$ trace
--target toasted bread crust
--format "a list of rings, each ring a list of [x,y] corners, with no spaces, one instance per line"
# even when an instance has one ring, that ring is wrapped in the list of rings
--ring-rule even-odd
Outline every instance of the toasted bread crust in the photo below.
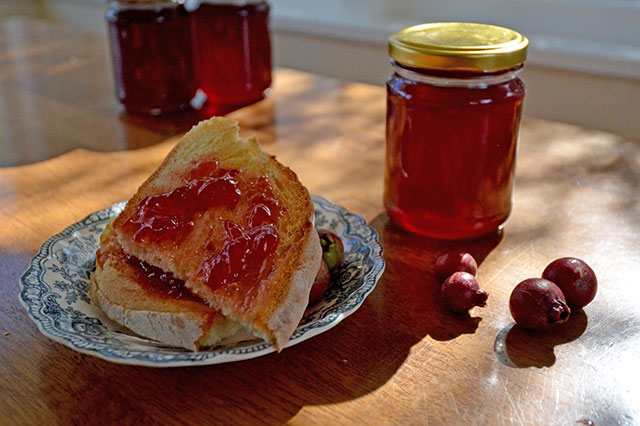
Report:
[[[267,329],[273,332],[276,347],[283,348],[295,330],[303,315],[309,300],[310,286],[306,283],[313,282],[322,262],[322,250],[317,232],[312,225],[300,242],[302,256],[299,257],[299,265],[290,269],[291,276],[290,280],[291,284],[286,295],[280,305],[273,304],[265,316],[265,320],[256,327],[260,327],[266,322]],[[298,250],[297,246],[292,250]]]
[[[307,190],[298,180],[294,172],[282,165],[272,156],[261,150],[255,138],[239,139],[237,122],[222,118],[213,118],[197,125],[179,141],[160,166],[141,186],[114,223],[115,235],[123,250],[184,280],[187,286],[210,306],[256,335],[275,345],[278,350],[283,348],[301,319],[308,302],[308,295],[321,260],[321,249],[317,233],[313,227],[314,208]],[[273,257],[273,267],[267,279],[260,283],[260,291],[253,295],[249,304],[240,302],[243,296],[235,296],[225,289],[212,289],[199,275],[206,252],[207,238],[216,238],[222,217],[233,217],[238,212],[229,212],[223,209],[211,209],[195,219],[194,231],[179,244],[168,242],[153,244],[140,244],[125,230],[124,223],[145,197],[166,193],[183,184],[183,177],[197,162],[216,161],[222,168],[241,170],[241,176],[263,176],[268,180],[275,196],[283,207],[277,230],[279,241]]]

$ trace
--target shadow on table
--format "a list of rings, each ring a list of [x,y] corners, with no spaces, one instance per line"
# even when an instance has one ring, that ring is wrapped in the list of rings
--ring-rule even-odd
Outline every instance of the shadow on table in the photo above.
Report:
[[[359,398],[383,386],[405,362],[413,346],[428,336],[437,340],[451,340],[462,334],[475,332],[480,319],[457,315],[441,308],[439,300],[439,286],[432,273],[433,262],[441,252],[453,249],[469,250],[480,263],[501,240],[499,233],[482,240],[466,242],[443,242],[409,234],[392,226],[385,215],[379,215],[371,224],[377,231],[384,250],[386,270],[377,287],[360,309],[331,330],[276,354],[239,362],[202,367],[159,369],[118,365],[76,353],[57,344],[52,346],[41,372],[42,392],[62,424],[113,422],[120,424],[171,421],[177,424],[201,423],[204,418],[216,424],[283,423],[295,416],[304,406],[333,404]],[[64,388],[59,387],[60,377],[68,377]]]
[[[587,328],[588,320],[586,313],[581,309],[571,313],[569,320],[565,323],[554,327],[544,332],[535,332],[524,329],[515,323],[511,323],[498,334],[494,343],[494,352],[499,360],[505,365],[517,368],[536,367],[540,368],[553,366],[555,359],[554,347],[571,342],[581,336]]]
[[[442,341],[454,339],[460,335],[474,333],[482,318],[452,313],[442,302],[440,296],[441,285],[436,279],[433,273],[433,267],[438,257],[445,252],[459,250],[470,252],[480,266],[489,253],[499,244],[502,238],[502,232],[497,232],[483,238],[459,241],[433,239],[413,234],[400,229],[392,224],[386,214],[381,214],[370,223],[377,231],[383,247],[386,264],[386,276],[392,277],[380,290],[383,294],[381,298],[387,305],[393,303],[393,307],[388,310],[392,323],[402,324],[411,323],[411,330],[417,330],[415,337],[420,341],[426,334],[436,340]]]

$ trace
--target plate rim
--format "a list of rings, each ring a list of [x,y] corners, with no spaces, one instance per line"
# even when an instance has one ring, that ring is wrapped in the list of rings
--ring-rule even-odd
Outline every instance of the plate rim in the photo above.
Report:
[[[241,354],[233,354],[218,350],[197,352],[191,353],[205,355],[202,359],[185,359],[160,362],[151,358],[138,357],[118,357],[109,352],[104,353],[98,348],[85,348],[75,343],[73,335],[66,335],[56,327],[51,316],[41,312],[44,306],[43,297],[47,294],[53,294],[51,285],[41,278],[47,268],[42,263],[53,255],[51,248],[56,242],[71,237],[75,231],[112,218],[115,212],[124,208],[126,201],[120,201],[102,209],[94,211],[82,219],[69,225],[59,232],[49,237],[40,247],[20,279],[19,301],[26,310],[29,318],[36,324],[38,331],[46,337],[73,350],[114,363],[158,368],[211,365],[251,359],[275,352],[275,347],[265,342],[258,343],[252,352]],[[343,309],[330,320],[323,323],[326,317],[320,319],[320,326],[313,322],[296,330],[283,349],[293,346],[333,328],[358,309],[375,288],[386,267],[381,246],[376,230],[367,224],[363,217],[353,213],[321,196],[311,195],[314,206],[314,213],[321,206],[337,212],[347,225],[349,219],[354,220],[360,229],[365,229],[365,234],[351,234],[350,237],[357,237],[371,249],[369,256],[373,261],[372,269],[361,277],[363,284],[340,303]],[[30,296],[29,291],[34,285],[38,287],[39,297],[35,298]],[[135,337],[152,342],[154,340],[135,335]],[[310,325],[317,326],[304,330]],[[208,353],[214,356],[206,357]],[[141,352],[154,352],[150,350]]]

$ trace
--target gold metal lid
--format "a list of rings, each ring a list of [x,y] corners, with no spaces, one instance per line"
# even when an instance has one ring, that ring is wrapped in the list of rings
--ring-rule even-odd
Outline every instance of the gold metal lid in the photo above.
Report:
[[[523,64],[527,55],[528,39],[517,32],[503,27],[483,24],[451,22],[447,23],[429,23],[406,28],[393,35],[389,39],[389,54],[392,59],[400,64],[418,68],[449,70],[495,71],[510,68]]]

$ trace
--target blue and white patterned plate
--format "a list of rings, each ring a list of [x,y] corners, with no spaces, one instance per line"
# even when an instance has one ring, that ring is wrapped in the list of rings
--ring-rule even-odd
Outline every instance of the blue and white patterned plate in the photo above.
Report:
[[[122,202],[94,213],[46,241],[22,277],[20,299],[42,334],[75,350],[118,363],[158,367],[188,366],[224,363],[257,357],[273,352],[276,348],[260,340],[247,341],[209,351],[191,352],[181,348],[174,348],[136,335],[111,321],[99,308],[92,304],[87,291],[89,276],[95,265],[95,253],[99,244],[99,236],[110,219],[121,212],[126,203]],[[382,251],[375,231],[367,225],[363,219],[321,197],[313,196],[317,227],[331,230],[340,236],[345,246],[345,262],[333,279],[333,286],[325,295],[324,300],[309,308],[287,345],[292,346],[333,327],[360,307],[374,288],[384,269]]]

